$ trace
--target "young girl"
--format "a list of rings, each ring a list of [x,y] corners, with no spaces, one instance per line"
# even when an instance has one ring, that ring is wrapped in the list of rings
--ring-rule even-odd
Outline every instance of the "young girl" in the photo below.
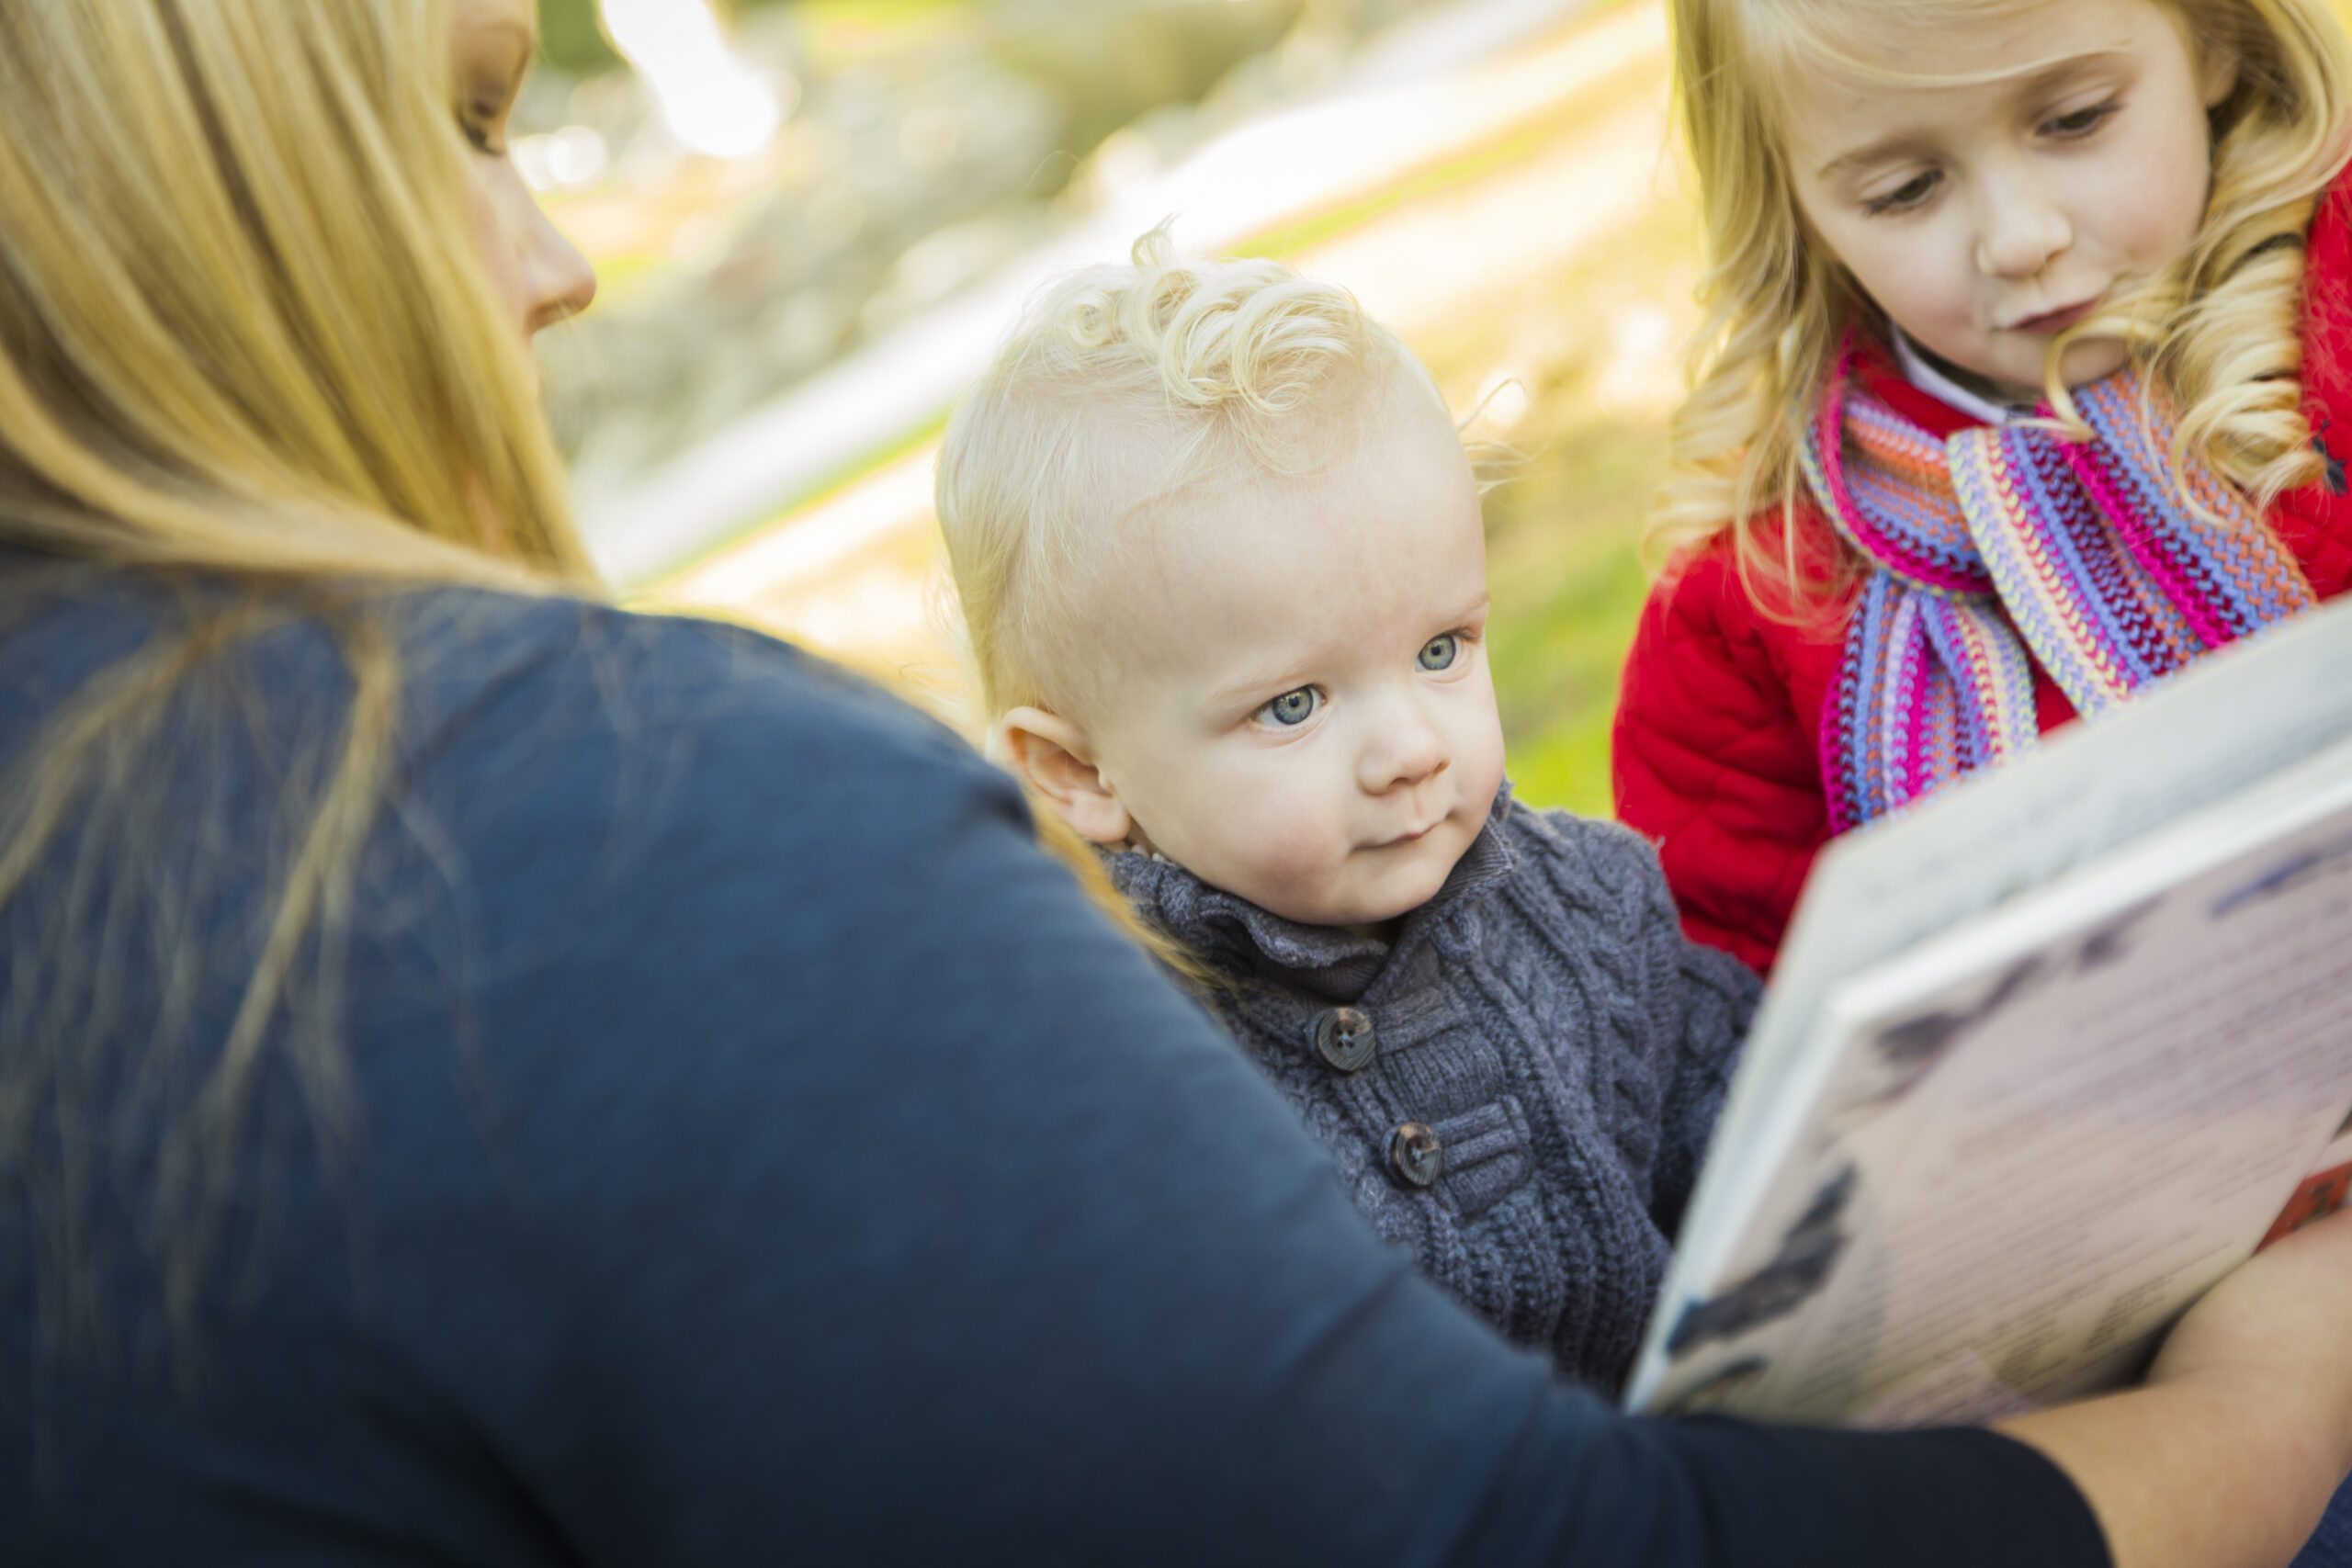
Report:
[[[1712,265],[1693,392],[1678,414],[1659,530],[1683,545],[1650,599],[1624,677],[1614,765],[1621,818],[1657,840],[1689,932],[1769,968],[1814,855],[1826,840],[2014,756],[2078,714],[2092,718],[2203,653],[2341,592],[2352,579],[2352,512],[2340,459],[2352,457],[2352,184],[2342,181],[2352,62],[2327,0],[1676,0],[1682,107],[1702,191]]]
[[[1442,399],[1408,352],[1340,291],[1263,263],[1176,265],[1148,240],[1133,265],[1080,273],[1046,296],[953,419],[942,459],[938,503],[1000,751],[1051,811],[1104,852],[1113,881],[1151,928],[1216,977],[1204,988],[1225,1022],[1323,1144],[1359,1208],[1441,1284],[1574,1378],[1612,1391],[1627,1372],[1757,991],[1753,976],[1725,955],[1685,940],[1648,847],[1622,828],[1516,806],[1502,784],[1502,739],[1483,645],[1487,598],[1480,505]]]

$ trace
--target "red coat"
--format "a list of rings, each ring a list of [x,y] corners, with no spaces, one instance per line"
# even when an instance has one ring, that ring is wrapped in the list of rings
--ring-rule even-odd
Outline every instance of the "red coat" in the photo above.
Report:
[[[1656,840],[1688,933],[1769,970],[1814,857],[1829,837],[1819,756],[1823,703],[1837,677],[1850,601],[1819,608],[1802,625],[1763,615],[1739,581],[1727,534],[1679,557],[1652,592],[1625,668],[1614,730],[1613,775],[1619,818]],[[2346,175],[2324,199],[2308,237],[2303,383],[2314,438],[2332,460],[2330,479],[2282,496],[2269,519],[2324,600],[2352,586],[2352,501],[2335,459],[2352,461],[2352,175]],[[1878,395],[1929,429],[1947,434],[1976,421],[1907,384],[1889,361],[1863,370]],[[1801,504],[1796,521],[1801,555],[1826,563],[1843,547],[1820,514]],[[2074,719],[2072,705],[2036,665],[2037,715],[2043,733]]]

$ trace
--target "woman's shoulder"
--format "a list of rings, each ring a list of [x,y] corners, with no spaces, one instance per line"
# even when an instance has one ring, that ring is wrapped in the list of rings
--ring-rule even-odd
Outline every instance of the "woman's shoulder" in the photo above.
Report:
[[[444,588],[412,596],[394,606],[411,750],[514,745],[598,735],[624,743],[740,726],[786,725],[808,745],[865,747],[875,753],[967,766],[979,761],[945,727],[848,671],[772,637],[739,626],[690,616],[639,613],[592,601]]]
[[[714,918],[761,919],[774,942],[823,935],[808,923],[856,924],[885,888],[931,882],[942,858],[969,852],[976,839],[1028,843],[1030,818],[1011,780],[936,720],[831,664],[760,633],[704,620],[632,613],[593,603],[457,592],[432,594],[402,609],[403,710],[384,832],[408,840],[416,819],[454,847],[502,931],[529,946],[540,929],[639,931],[648,940],[668,936],[642,926],[647,909],[675,906],[670,935],[711,917],[714,899],[730,904]]]
[[[259,766],[300,754],[346,724],[357,671],[389,671],[398,699],[390,766],[397,779],[518,764],[535,751],[603,746],[616,753],[676,744],[687,735],[785,728],[807,747],[862,749],[875,763],[939,764],[985,779],[994,774],[945,728],[854,676],[766,635],[711,620],[632,613],[594,600],[464,587],[315,583],[283,589],[202,577],[96,570],[15,553],[0,559],[0,671],[25,677],[0,682],[0,750],[30,737],[104,672],[167,649],[187,649],[180,705],[193,716],[232,705]]]
[[[578,974],[582,954],[607,948],[596,976],[614,981],[616,964],[665,976],[715,963],[723,931],[757,933],[743,963],[773,971],[861,932],[890,929],[879,907],[938,886],[974,860],[1035,860],[1032,822],[1012,782],[943,724],[858,677],[788,644],[743,627],[691,617],[635,613],[597,603],[453,590],[419,595],[398,607],[403,714],[386,778],[379,856],[395,886],[442,846],[458,868],[484,952]]]
[[[855,675],[776,638],[737,626],[688,616],[637,613],[594,602],[451,590],[422,595],[398,611],[404,714],[399,744],[403,774],[444,795],[488,786],[466,803],[511,801],[527,790],[538,812],[587,831],[607,818],[628,834],[680,829],[670,806],[685,801],[699,818],[791,808],[795,817],[824,820],[831,839],[888,834],[905,814],[953,810],[955,798],[976,790],[1020,812],[1012,784],[942,723]]]

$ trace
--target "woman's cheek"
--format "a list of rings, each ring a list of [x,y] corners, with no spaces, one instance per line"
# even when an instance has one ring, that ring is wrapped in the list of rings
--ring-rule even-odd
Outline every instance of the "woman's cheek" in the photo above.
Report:
[[[512,198],[502,187],[503,184],[486,164],[477,160],[469,180],[468,200],[470,227],[477,256],[503,310],[520,333],[524,331],[529,313],[526,282],[526,261],[516,237],[526,231],[509,209]],[[512,182],[526,202],[530,198],[518,179]]]

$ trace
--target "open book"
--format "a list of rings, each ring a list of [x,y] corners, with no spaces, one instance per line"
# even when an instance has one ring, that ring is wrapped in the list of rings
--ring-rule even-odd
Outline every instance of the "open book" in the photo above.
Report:
[[[2071,726],[2030,757],[1831,846],[1815,867],[1746,1050],[1627,1398],[1636,1408],[1888,1426],[1981,1420],[2129,1382],[2177,1314],[2263,1243],[2341,1202],[2352,1182],[2352,603],[2217,654],[2099,723]]]

